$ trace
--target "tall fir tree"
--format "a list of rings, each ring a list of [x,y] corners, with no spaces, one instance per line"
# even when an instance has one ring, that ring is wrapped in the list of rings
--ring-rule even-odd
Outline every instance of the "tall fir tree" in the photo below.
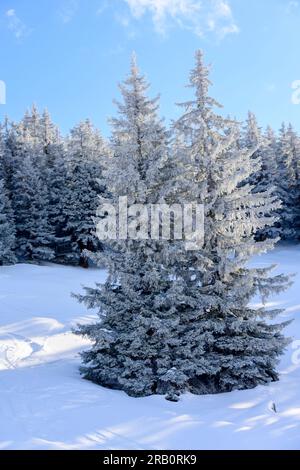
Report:
[[[253,172],[249,178],[245,183],[249,183],[253,188],[253,192],[259,192],[265,189],[264,187],[263,152],[263,140],[262,129],[258,125],[257,119],[254,113],[249,111],[247,119],[245,125],[243,129],[241,141],[241,147],[250,150],[257,148],[253,153],[251,157],[255,163],[255,168],[253,164]]]
[[[271,190],[273,195],[275,195],[282,205],[278,188],[280,182],[278,176],[278,144],[277,137],[273,129],[269,125],[264,134],[263,138],[262,157],[261,178],[258,189],[260,191],[266,191]],[[258,239],[272,238],[277,239],[281,237],[280,220],[280,213],[281,207],[277,207],[279,208],[268,215],[274,219],[274,226],[267,226],[258,232]]]
[[[277,137],[273,129],[269,126],[268,126],[263,137],[264,141],[262,159],[262,184],[261,189],[264,191],[273,186],[276,190],[277,184],[277,170],[278,172],[277,163],[277,156],[278,146]]]
[[[70,251],[65,256],[67,260],[73,264],[79,264],[84,267],[88,267],[88,260],[84,253],[85,250],[95,251],[99,246],[99,241],[94,233],[95,229],[95,225],[94,220],[99,202],[99,197],[105,190],[103,183],[102,172],[102,167],[108,151],[105,143],[98,131],[96,130],[89,120],[80,123],[72,130],[67,140],[67,173],[66,190],[64,194],[64,210],[66,218],[65,235],[69,237],[70,241]]]
[[[6,118],[4,123],[2,126],[2,159],[2,176],[5,180],[8,191],[11,193],[12,189],[12,179],[14,171],[18,164],[19,159],[22,154],[22,150],[23,146],[21,136],[21,124],[10,122],[8,118]]]
[[[280,130],[277,158],[278,163],[277,180],[278,194],[282,202],[282,206],[279,212],[280,220],[280,234],[283,240],[300,240],[300,141],[299,137],[294,130],[291,124],[287,127],[283,124]]]
[[[57,127],[52,122],[49,112],[45,110],[40,118],[40,139],[41,154],[39,166],[43,180],[46,185],[48,190],[49,208],[48,210],[49,224],[53,232],[53,239],[52,246],[55,256],[55,261],[60,262],[65,262],[65,254],[70,252],[70,236],[66,235],[67,219],[67,210],[66,203],[69,192],[68,190],[67,155],[66,147]]]
[[[3,126],[2,126],[0,122],[0,179],[4,180],[5,178],[6,180],[6,173],[5,154],[5,142]]]
[[[251,157],[253,161],[251,177],[242,183],[252,185],[252,192],[257,193],[268,192],[270,196],[278,196],[276,177],[277,165],[277,145],[276,138],[272,129],[269,127],[264,135],[262,130],[258,125],[256,117],[253,112],[249,112],[247,121],[244,129],[241,148],[251,149],[258,148]],[[272,206],[269,215],[264,209],[264,215],[270,218],[270,223],[257,231],[256,240],[263,240],[269,237],[278,238],[279,234],[278,225],[279,215]]]
[[[141,396],[168,391],[163,381],[159,382],[158,377],[166,376],[168,369],[168,356],[178,323],[176,308],[172,303],[173,282],[170,275],[169,263],[175,263],[174,254],[168,242],[147,239],[147,234],[140,227],[133,214],[129,221],[136,235],[125,240],[107,240],[102,247],[104,251],[93,256],[93,260],[100,265],[106,265],[108,269],[108,278],[105,284],[86,289],[86,295],[79,296],[79,300],[89,307],[99,307],[100,322],[94,325],[80,327],[78,333],[90,337],[94,343],[93,349],[82,354],[86,367],[81,368],[85,378],[105,386],[123,390],[133,396]],[[118,206],[120,197],[126,197],[130,206],[134,204],[154,204],[160,201],[172,175],[172,163],[168,158],[168,142],[167,133],[158,115],[158,99],[151,99],[147,97],[148,84],[138,70],[135,59],[133,58],[131,73],[125,82],[120,86],[123,99],[118,105],[119,116],[111,121],[113,130],[111,143],[112,153],[105,172],[105,176],[110,192],[110,198],[101,200]]]
[[[242,148],[251,149],[259,147],[253,154],[251,158],[257,161],[258,170],[252,177],[250,183],[253,187],[253,192],[263,192],[268,191],[271,187],[274,192],[276,187],[277,157],[277,142],[275,134],[272,128],[268,126],[264,134],[262,130],[258,125],[255,113],[249,112],[248,117],[244,131],[244,135]]]
[[[0,179],[0,265],[4,265],[13,264],[17,261],[14,251],[15,247],[15,226],[13,213],[11,205],[7,193],[3,179]]]
[[[47,189],[36,167],[32,162],[30,154],[27,153],[28,150],[25,146],[25,151],[21,160],[20,160],[13,176],[13,184],[12,199],[15,215],[17,238],[17,245],[16,252],[20,260],[37,262],[53,260],[54,255],[52,248],[51,249],[53,234],[49,223],[48,212],[49,202]]]
[[[8,185],[11,195],[12,203],[15,214],[17,242],[16,252],[21,261],[52,261],[54,256],[55,227],[51,227],[50,214],[50,175],[48,170],[47,149],[49,145],[45,138],[45,128],[43,120],[45,115],[41,116],[34,105],[31,111],[27,111],[22,121],[18,124],[7,125],[6,134],[6,156],[8,180]]]
[[[268,324],[266,319],[277,315],[279,311],[269,311],[265,308],[257,310],[249,306],[253,294],[262,294],[263,300],[272,293],[278,292],[287,286],[288,279],[283,276],[270,277],[270,269],[251,269],[246,266],[252,256],[272,248],[276,240],[255,241],[255,233],[267,226],[272,226],[275,220],[269,215],[278,210],[279,204],[269,187],[266,192],[256,192],[250,183],[257,173],[257,154],[260,140],[253,141],[254,147],[239,149],[237,142],[239,135],[235,125],[228,133],[228,123],[215,114],[213,106],[217,103],[207,95],[210,83],[208,77],[209,71],[204,65],[202,51],[196,53],[196,65],[190,76],[190,85],[195,91],[195,100],[183,104],[184,112],[176,124],[176,131],[183,136],[185,155],[190,165],[184,175],[185,180],[190,180],[190,198],[196,197],[205,207],[205,232],[203,249],[196,253],[186,253],[186,263],[181,265],[186,269],[193,268],[195,280],[189,291],[197,294],[200,307],[193,312],[195,316],[191,321],[187,318],[185,358],[177,361],[177,368],[186,375],[185,389],[196,393],[223,392],[235,389],[251,388],[277,379],[276,365],[287,343],[281,332],[286,324]]]

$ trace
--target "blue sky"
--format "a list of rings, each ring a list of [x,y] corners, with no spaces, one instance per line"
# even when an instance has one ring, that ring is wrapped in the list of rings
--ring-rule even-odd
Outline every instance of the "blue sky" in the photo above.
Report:
[[[101,129],[104,135],[110,134],[106,118],[116,112],[112,101],[119,96],[117,83],[124,78],[128,70],[131,51],[136,51],[141,68],[151,82],[152,95],[161,94],[161,113],[168,120],[177,116],[178,110],[174,103],[185,100],[191,92],[185,88],[189,71],[193,64],[194,52],[199,47],[205,51],[207,61],[212,64],[213,96],[223,103],[225,114],[235,115],[239,120],[244,119],[249,109],[256,113],[261,125],[271,124],[277,129],[283,120],[290,121],[300,130],[300,106],[292,103],[292,83],[300,78],[300,1],[291,0],[34,0],[0,0],[0,80],[6,83],[7,92],[6,105],[0,105],[0,121],[6,114],[13,119],[19,119],[34,101],[41,109],[47,106],[53,118],[65,132],[81,120],[88,117]]]

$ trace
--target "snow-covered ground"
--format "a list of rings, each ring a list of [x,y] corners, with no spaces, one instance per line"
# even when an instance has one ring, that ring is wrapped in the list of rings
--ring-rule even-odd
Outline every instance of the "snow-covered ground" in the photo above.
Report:
[[[18,265],[11,267],[0,267],[0,449],[300,449],[300,341],[291,345],[280,365],[281,381],[268,387],[259,387],[254,390],[211,396],[198,396],[186,395],[177,403],[168,402],[162,397],[157,396],[138,399],[130,398],[121,392],[108,390],[83,380],[78,373],[79,359],[78,352],[89,345],[72,334],[69,329],[77,323],[93,320],[92,314],[70,296],[70,292],[79,292],[82,285],[91,285],[104,279],[105,273],[97,269],[87,270],[72,267]],[[296,318],[286,332],[296,340],[300,340],[300,247],[279,247],[273,252],[256,259],[256,265],[279,263],[281,272],[291,273],[299,271],[292,288],[286,293],[272,300],[272,304],[287,308],[282,320]],[[277,413],[273,410],[275,402]]]

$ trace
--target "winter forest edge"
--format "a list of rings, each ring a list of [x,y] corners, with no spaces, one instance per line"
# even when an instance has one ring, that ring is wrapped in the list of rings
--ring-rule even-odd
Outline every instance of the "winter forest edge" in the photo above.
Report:
[[[251,111],[244,125],[218,114],[219,103],[210,97],[209,69],[205,65],[202,51],[198,51],[189,82],[193,95],[192,100],[181,105],[181,116],[167,128],[159,115],[159,100],[147,97],[148,85],[133,57],[129,76],[120,86],[123,101],[117,103],[118,117],[111,119],[112,136],[107,142],[89,120],[81,122],[64,138],[45,110],[41,115],[34,105],[18,124],[7,119],[0,127],[0,266],[18,263],[54,263],[86,267],[96,265],[107,268],[108,276],[105,284],[85,288],[85,294],[76,296],[86,307],[99,309],[100,322],[78,327],[75,333],[92,339],[93,347],[82,354],[83,365],[81,372],[84,378],[106,387],[124,391],[130,396],[139,397],[157,394],[176,402],[183,393],[212,394],[252,388],[278,380],[277,366],[280,357],[290,340],[283,335],[288,322],[274,322],[282,310],[263,307],[256,309],[249,306],[252,298],[258,293],[265,304],[269,296],[287,289],[292,279],[285,275],[272,275],[272,268],[249,268],[248,264],[254,255],[266,252],[282,241],[298,243],[300,238],[300,139],[291,124],[283,124],[278,134],[269,127],[263,131]],[[205,238],[202,250],[188,252],[181,241],[124,240],[100,242],[95,233],[98,203],[108,201],[115,203],[125,194],[131,203],[181,203],[198,200],[205,208]]]

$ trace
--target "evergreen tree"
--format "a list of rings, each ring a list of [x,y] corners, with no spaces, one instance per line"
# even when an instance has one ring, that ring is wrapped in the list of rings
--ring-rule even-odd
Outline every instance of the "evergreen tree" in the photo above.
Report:
[[[278,146],[276,134],[272,128],[268,126],[264,135],[264,141],[262,157],[262,183],[261,187],[262,191],[264,191],[271,187],[277,187],[277,156]]]
[[[183,104],[184,114],[176,124],[176,131],[184,136],[185,152],[191,165],[183,177],[190,180],[191,199],[197,195],[205,210],[205,233],[203,249],[196,253],[187,253],[184,269],[192,268],[196,274],[193,287],[189,286],[190,294],[194,289],[199,301],[198,311],[194,311],[195,318],[186,320],[185,345],[185,357],[178,359],[176,365],[177,371],[186,374],[185,389],[195,393],[220,392],[247,388],[277,380],[276,364],[287,343],[281,332],[285,324],[270,324],[265,321],[268,316],[274,317],[278,312],[265,309],[256,310],[248,306],[252,297],[257,292],[265,299],[269,294],[285,288],[288,279],[283,276],[270,277],[269,269],[251,269],[246,266],[252,256],[272,248],[276,240],[255,241],[255,233],[267,226],[273,226],[275,219],[269,215],[275,213],[279,206],[269,187],[265,192],[256,192],[250,182],[257,171],[257,153],[260,139],[252,140],[254,146],[240,150],[236,141],[239,135],[235,125],[229,134],[227,121],[222,122],[211,106],[217,103],[208,96],[209,83],[208,69],[204,66],[202,52],[196,54],[196,68],[191,72],[190,85],[195,91],[195,101]]]
[[[52,247],[55,253],[55,260],[65,262],[64,255],[70,251],[70,236],[66,235],[67,225],[66,203],[68,195],[67,160],[67,154],[64,142],[57,127],[53,123],[47,110],[46,109],[40,118],[40,136],[41,156],[39,166],[43,180],[47,187],[48,191],[49,206],[48,210],[49,224],[54,235],[53,240]]]
[[[0,178],[0,265],[4,265],[13,264],[17,261],[14,253],[15,245],[15,227],[13,213],[11,206],[4,183],[4,181]]]
[[[102,385],[123,390],[133,396],[142,396],[167,391],[158,377],[165,376],[168,370],[168,356],[171,346],[167,340],[174,341],[175,332],[178,327],[178,319],[176,315],[176,306],[172,306],[172,295],[173,283],[167,263],[175,263],[174,256],[168,242],[149,240],[137,225],[136,236],[127,240],[108,240],[103,244],[103,253],[97,253],[91,258],[100,265],[106,265],[109,273],[106,283],[93,289],[86,289],[86,294],[78,299],[89,307],[99,307],[100,322],[94,325],[81,327],[78,333],[90,337],[94,342],[93,349],[83,354],[83,360],[88,366],[81,368],[84,377]],[[105,171],[105,178],[110,191],[108,202],[118,205],[119,197],[127,196],[129,205],[136,204],[154,204],[160,201],[172,173],[168,171],[172,166],[168,159],[168,143],[166,130],[158,116],[158,99],[149,99],[146,94],[148,86],[143,76],[139,72],[134,58],[130,74],[125,82],[120,86],[124,102],[118,103],[119,116],[111,121],[113,129],[111,144],[112,155]]]
[[[253,308],[248,304],[255,293],[259,293],[265,298],[271,293],[284,289],[288,280],[282,276],[270,277],[269,268],[249,269],[247,264],[251,256],[273,247],[274,239],[256,243],[254,237],[257,230],[274,221],[264,215],[279,207],[268,193],[253,193],[253,187],[241,184],[251,176],[256,163],[251,157],[257,149],[239,150],[237,143],[239,135],[234,125],[213,112],[217,102],[208,95],[209,84],[208,70],[203,63],[202,53],[198,51],[195,69],[191,73],[190,86],[195,89],[195,100],[184,104],[184,114],[175,125],[174,159],[168,160],[165,132],[157,117],[156,102],[146,98],[146,85],[133,62],[131,75],[121,88],[124,102],[119,105],[120,118],[113,121],[112,159],[110,172],[114,180],[113,197],[128,195],[129,204],[161,201],[187,203],[195,200],[205,206],[205,234],[203,248],[196,251],[186,251],[185,241],[157,242],[145,240],[145,234],[140,234],[139,239],[108,243],[104,254],[93,256],[97,262],[105,261],[109,269],[108,279],[104,285],[86,289],[86,294],[78,298],[89,307],[99,307],[100,324],[79,327],[79,333],[88,336],[94,343],[93,348],[82,355],[86,366],[81,369],[84,377],[102,385],[124,390],[131,395],[167,394],[167,398],[177,401],[179,394],[188,391],[198,394],[223,392],[254,387],[259,384],[265,384],[278,379],[276,371],[277,362],[287,343],[281,332],[286,324],[270,324],[265,321],[268,316],[274,317],[279,311]],[[175,159],[178,171],[173,171],[172,164]]]
[[[2,141],[1,148],[1,173],[2,177],[5,181],[7,189],[11,194],[12,186],[12,176],[16,167],[18,163],[19,157],[22,153],[22,145],[20,136],[21,134],[21,125],[11,122],[7,119],[2,127],[0,140]]]
[[[276,138],[272,129],[269,126],[264,136],[261,129],[258,125],[257,120],[254,114],[249,111],[241,147],[249,150],[257,148],[251,157],[252,161],[252,175],[246,180],[242,184],[250,184],[254,193],[268,192],[272,196],[278,195],[276,184],[277,158],[277,145]],[[256,240],[262,240],[267,237],[278,238],[279,233],[278,226],[278,222],[279,216],[274,209],[274,207],[271,207],[271,213],[264,212],[265,217],[270,217],[270,222],[273,221],[274,227],[269,224],[257,231]]]
[[[272,187],[272,194],[276,195],[279,201],[281,202],[280,197],[280,193],[278,189],[279,182],[278,173],[278,162],[277,158],[278,148],[278,144],[276,135],[273,129],[269,126],[268,126],[264,135],[262,154],[262,159],[261,178],[258,189],[260,191],[269,191]],[[272,238],[276,239],[281,236],[280,221],[280,208],[268,215],[274,218],[274,226],[267,226],[259,232],[258,239]]]
[[[51,261],[54,256],[55,227],[50,226],[50,199],[51,175],[48,168],[48,144],[44,121],[45,113],[42,117],[34,105],[31,111],[27,111],[22,121],[18,124],[13,123],[6,126],[6,161],[8,185],[15,214],[17,239],[16,246],[16,252],[20,259],[26,261]]]
[[[254,113],[249,111],[247,120],[244,129],[242,141],[242,147],[251,150],[257,148],[257,150],[253,153],[251,157],[256,163],[256,167],[257,171],[250,176],[249,182],[253,187],[255,191],[259,192],[260,188],[260,183],[262,179],[262,168],[263,160],[262,155],[263,143],[262,130],[258,125],[256,117]]]
[[[282,207],[279,212],[280,218],[280,229],[281,237],[285,240],[299,240],[300,234],[300,140],[293,128],[291,124],[287,127],[283,124],[280,131],[277,160],[278,159],[277,183],[279,196],[282,202]]]
[[[86,267],[89,264],[83,250],[95,251],[99,246],[99,240],[94,236],[95,224],[93,219],[96,215],[97,208],[99,204],[98,196],[103,193],[104,189],[102,179],[102,166],[107,153],[107,148],[102,138],[99,133],[93,126],[89,120],[81,123],[72,130],[67,141],[67,175],[66,190],[64,196],[64,210],[66,218],[65,235],[69,237],[70,241],[70,252],[66,254],[66,258],[69,262]]]
[[[6,174],[5,155],[5,145],[3,128],[0,122],[0,179],[2,179],[2,180],[6,179]]]
[[[33,164],[30,155],[26,153],[26,146],[22,160],[20,160],[13,176],[13,189],[12,198],[15,214],[17,237],[17,247],[16,252],[20,260],[29,261],[47,261],[52,260],[54,255],[51,247],[53,235],[48,220],[48,210],[49,204],[47,188],[39,174],[38,170]]]
[[[256,117],[253,112],[249,112],[244,133],[245,133],[242,146],[250,150],[259,147],[253,154],[251,158],[255,160],[259,169],[251,178],[249,182],[253,187],[253,192],[262,192],[267,191],[271,188],[275,191],[275,179],[277,166],[276,158],[277,144],[274,132],[269,125],[264,135],[262,130],[258,125]]]

